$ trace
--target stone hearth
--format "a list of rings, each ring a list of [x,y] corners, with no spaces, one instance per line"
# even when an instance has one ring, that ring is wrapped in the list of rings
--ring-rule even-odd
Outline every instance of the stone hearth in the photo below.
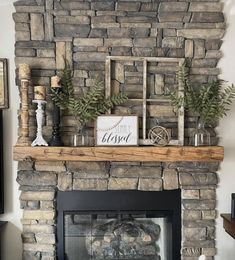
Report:
[[[217,175],[215,172],[219,164],[216,163],[141,163],[131,162],[127,163],[65,162],[19,162],[19,168],[17,181],[20,185],[21,195],[21,205],[24,210],[22,219],[23,227],[24,259],[55,259],[56,251],[56,235],[55,231],[56,223],[56,191],[83,190],[132,190],[153,191],[181,189],[182,199],[182,259],[187,260],[194,260],[201,254],[207,255],[208,259],[212,259],[215,254],[215,241],[216,195]]]

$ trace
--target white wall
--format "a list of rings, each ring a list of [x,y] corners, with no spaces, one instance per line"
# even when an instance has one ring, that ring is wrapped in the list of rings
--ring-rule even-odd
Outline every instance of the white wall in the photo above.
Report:
[[[5,190],[5,214],[0,216],[0,220],[4,220],[9,221],[2,234],[2,260],[18,260],[22,259],[21,231],[21,225],[20,221],[21,217],[21,212],[19,204],[19,195],[18,186],[16,182],[17,167],[17,163],[12,161],[12,147],[16,141],[17,133],[17,111],[19,103],[18,98],[18,91],[15,85],[14,43],[14,24],[12,18],[12,12],[14,12],[14,8],[9,0],[0,0],[0,58],[7,58],[9,63],[9,69],[10,109],[4,111],[4,164],[5,178],[4,182]]]
[[[225,150],[225,158],[221,166],[219,174],[219,180],[220,178],[219,187],[217,192],[218,206],[218,214],[231,212],[231,193],[235,193],[235,103],[234,101],[232,108],[227,117],[220,121],[220,126],[218,129],[221,139],[220,144],[224,146]],[[219,66],[222,70],[221,78],[235,84],[235,0],[223,0],[224,4],[224,11],[226,15],[227,21],[227,30],[222,47],[224,58],[220,61]],[[226,233],[224,231],[221,217],[218,217],[217,222],[217,242],[218,254],[215,260],[235,260],[235,240]]]
[[[16,163],[12,161],[12,147],[16,141],[17,135],[17,111],[19,102],[18,99],[18,92],[14,82],[15,75],[14,66],[14,26],[12,18],[12,13],[14,9],[12,5],[13,0],[0,0],[0,57],[9,58],[10,68],[10,109],[4,112],[4,126],[5,136],[4,140],[5,164],[5,209],[6,213],[0,217],[0,220],[6,220],[9,222],[3,233],[4,238],[3,243],[3,260],[21,260],[21,240],[20,235],[21,225],[20,220],[22,212],[19,208],[19,197],[18,186],[15,180],[17,167]],[[232,192],[235,192],[235,101],[227,118],[223,119],[218,130],[221,137],[221,143],[225,148],[225,158],[220,170],[220,180],[218,192],[218,214],[226,212],[230,212],[231,202],[230,196]],[[227,19],[228,27],[222,48],[224,56],[219,65],[222,70],[221,78],[235,84],[235,0],[223,0],[225,4],[225,12]],[[235,240],[225,233],[222,224],[222,219],[218,216],[217,225],[217,242],[218,254],[215,260],[235,260]]]

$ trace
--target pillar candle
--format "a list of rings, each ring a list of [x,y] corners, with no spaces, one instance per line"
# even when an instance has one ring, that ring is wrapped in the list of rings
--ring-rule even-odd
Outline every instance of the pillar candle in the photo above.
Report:
[[[28,64],[22,63],[24,64],[20,64],[19,67],[19,78],[22,79],[29,79],[31,75],[31,73],[30,68]]]
[[[60,88],[61,87],[60,84],[60,80],[61,80],[59,76],[55,76],[51,77],[51,87],[54,88]]]
[[[46,98],[46,87],[44,86],[35,86],[34,89],[34,99],[37,100],[45,100]]]

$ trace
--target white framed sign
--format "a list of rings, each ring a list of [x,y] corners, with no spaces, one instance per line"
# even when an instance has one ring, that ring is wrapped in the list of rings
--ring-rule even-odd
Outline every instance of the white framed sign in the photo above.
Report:
[[[138,134],[138,116],[127,116],[109,115],[105,115],[103,116],[98,116],[97,119],[95,132],[96,130],[96,145],[99,146],[137,146],[139,137]]]

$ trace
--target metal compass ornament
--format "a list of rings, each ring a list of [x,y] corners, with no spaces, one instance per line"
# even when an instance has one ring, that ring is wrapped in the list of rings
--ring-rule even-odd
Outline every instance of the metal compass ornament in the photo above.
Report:
[[[161,126],[159,126],[159,122],[157,120],[157,125],[150,129],[149,133],[148,134],[148,138],[152,144],[152,145],[157,146],[164,146],[168,145],[170,141],[170,137],[168,132],[167,129]]]

